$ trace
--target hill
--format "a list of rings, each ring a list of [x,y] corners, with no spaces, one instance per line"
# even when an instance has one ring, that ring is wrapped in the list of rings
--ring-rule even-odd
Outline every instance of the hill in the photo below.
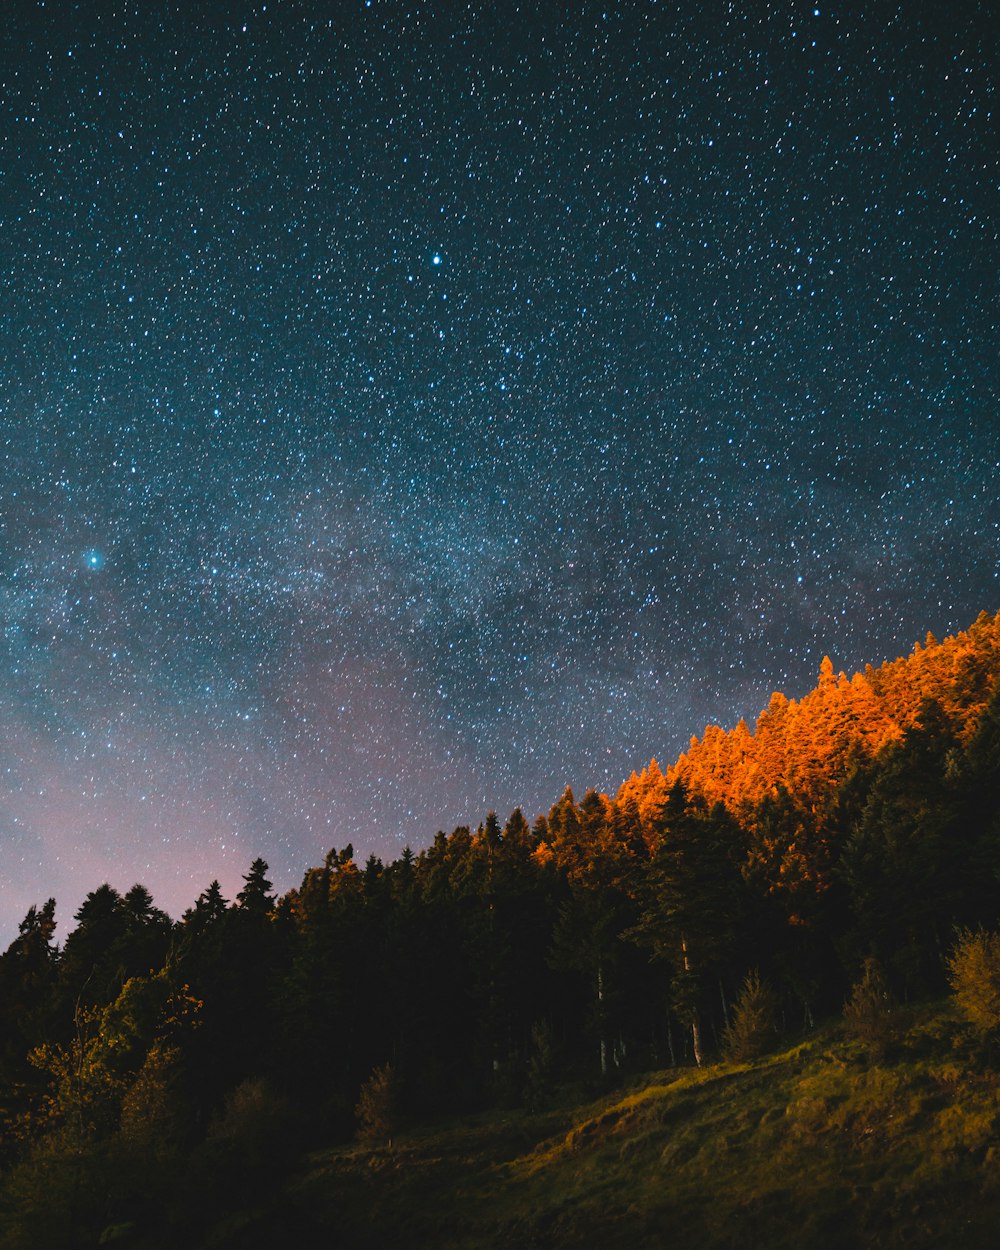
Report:
[[[815,687],[798,700],[776,691],[751,730],[742,720],[730,731],[711,724],[664,773],[655,760],[640,773],[633,773],[616,794],[619,803],[633,797],[641,811],[653,810],[678,780],[710,802],[720,801],[733,811],[745,811],[782,788],[807,808],[821,804],[849,771],[903,739],[905,732],[919,724],[923,708],[935,704],[960,741],[968,741],[997,691],[1000,672],[1000,617],[982,612],[971,627],[939,642],[929,632],[923,644],[916,642],[910,654],[850,676],[835,673],[829,657],[824,657]]]
[[[276,1244],[335,1244],[346,1248],[397,1245],[473,1250],[507,1247],[592,1247],[644,1250],[673,1243],[730,1250],[878,1247],[967,1247],[993,1250],[1000,1213],[1000,1073],[985,1067],[953,1010],[939,1005],[910,1011],[888,1058],[873,1064],[865,1048],[834,1026],[753,1065],[718,1064],[700,1071],[660,1071],[607,1098],[549,1115],[496,1114],[405,1136],[389,1150],[370,1152],[353,1147],[317,1152],[269,1210],[232,1215],[208,1243],[233,1250]]]

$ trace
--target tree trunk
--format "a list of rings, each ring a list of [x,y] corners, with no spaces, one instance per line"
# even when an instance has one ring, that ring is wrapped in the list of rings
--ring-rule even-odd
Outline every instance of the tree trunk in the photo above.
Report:
[[[703,1062],[702,1046],[701,1041],[701,1029],[700,1022],[697,1011],[692,1013],[691,1022],[692,1041],[693,1053],[696,1065],[700,1068]]]
[[[607,1044],[605,1034],[604,1005],[604,982],[602,961],[598,957],[597,966],[597,983],[598,1021],[600,1056],[600,1068],[602,1078],[607,1076]]]
[[[696,1003],[691,1004],[691,1029],[693,1054],[696,1066],[701,1067],[703,1060],[700,1019]],[[682,935],[681,942],[684,972],[690,977],[693,972],[689,954],[686,937]]]

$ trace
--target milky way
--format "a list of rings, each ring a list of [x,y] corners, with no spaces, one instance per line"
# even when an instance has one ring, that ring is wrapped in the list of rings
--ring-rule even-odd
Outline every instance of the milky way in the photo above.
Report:
[[[142,880],[175,916],[217,875],[230,897],[257,853],[284,889],[334,845],[390,857],[444,829],[522,804],[530,819],[570,785],[611,789],[654,754],[667,762],[706,724],[752,717],[775,689],[802,694],[826,653],[845,671],[903,653],[929,629],[941,636],[1000,606],[1000,417],[997,412],[996,86],[988,5],[841,6],[393,4],[6,4],[0,136],[2,746],[0,752],[0,938],[32,904],[56,894],[63,935],[86,889]]]

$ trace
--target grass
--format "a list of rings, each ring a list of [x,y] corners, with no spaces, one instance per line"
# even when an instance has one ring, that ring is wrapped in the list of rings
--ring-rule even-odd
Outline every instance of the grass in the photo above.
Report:
[[[208,1243],[231,1250],[274,1244],[498,1250],[502,1247],[650,1250],[673,1244],[728,1250],[875,1247],[952,1247],[993,1250],[1000,1221],[1000,1074],[986,1065],[947,1008],[912,1010],[898,1041],[878,1063],[834,1026],[757,1063],[655,1073],[618,1093],[587,1105],[546,1115],[498,1114],[445,1124],[400,1138],[391,1151],[371,1152],[351,1147],[318,1152],[266,1213],[221,1230]]]

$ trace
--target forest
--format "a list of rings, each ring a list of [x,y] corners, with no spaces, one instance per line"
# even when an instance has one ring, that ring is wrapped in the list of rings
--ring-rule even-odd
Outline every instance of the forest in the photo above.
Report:
[[[387,863],[336,847],[289,892],[278,897],[259,858],[231,901],[212,881],[175,923],[139,883],[123,894],[104,883],[87,895],[64,942],[56,943],[56,902],[38,900],[0,962],[0,1246],[196,1245],[228,1212],[277,1190],[307,1151],[339,1141],[381,1152],[422,1126],[504,1110],[543,1116],[568,1098],[596,1097],[654,1070],[698,1070],[721,1059],[747,1064],[846,1015],[876,1061],[886,1044],[885,1004],[920,1005],[962,987],[985,1019],[982,1063],[989,1064],[1000,1004],[1000,816],[1000,615],[983,614],[965,631],[938,642],[931,634],[903,658],[847,677],[824,659],[815,688],[796,701],[776,692],[753,726],[710,727],[668,768],[652,761],[613,794],[565,792],[533,822],[520,811],[435,835],[431,845]]]

